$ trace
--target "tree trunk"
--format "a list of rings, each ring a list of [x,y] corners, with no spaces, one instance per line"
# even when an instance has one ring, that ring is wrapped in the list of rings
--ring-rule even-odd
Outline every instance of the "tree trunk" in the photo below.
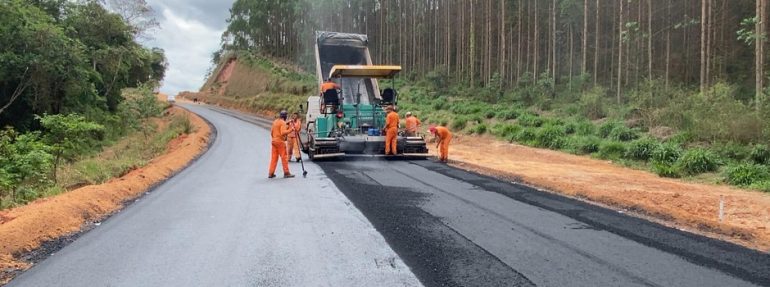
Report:
[[[670,79],[671,57],[671,32],[672,28],[671,21],[672,14],[671,13],[672,0],[667,0],[667,11],[666,44],[666,58],[665,63],[666,61],[665,76],[665,88],[667,92],[670,85]]]
[[[647,61],[647,82],[652,83],[653,78],[652,74],[653,64],[653,49],[654,49],[652,40],[654,35],[652,31],[652,18],[653,20],[652,11],[652,0],[647,0]],[[654,95],[652,89],[649,89],[649,96],[650,98]]]
[[[622,83],[623,76],[622,72],[623,58],[623,43],[624,21],[623,19],[624,7],[623,3],[626,1],[619,1],[620,6],[619,11],[619,19],[618,48],[618,67],[617,90],[616,96],[617,98],[617,103],[619,104],[621,103]]]
[[[587,54],[588,32],[588,12],[589,14],[588,6],[589,8],[588,1],[590,0],[584,0],[583,31],[582,48],[581,50],[582,54],[581,75],[585,75],[587,71]],[[598,33],[597,36],[598,38]]]
[[[756,0],[756,13],[758,20],[755,29],[757,35],[759,35],[756,40],[755,47],[755,90],[756,88],[755,95],[756,108],[760,109],[763,103],[764,97],[763,91],[764,87],[764,40],[761,40],[765,33],[766,7],[766,0]]]
[[[701,22],[700,45],[700,92],[704,94],[706,90],[706,61],[707,55],[706,51],[707,35],[707,25],[708,17],[707,19],[708,0],[701,0]]]
[[[598,79],[598,75],[599,71],[598,68],[599,60],[600,40],[601,36],[600,35],[600,0],[596,0],[595,27],[595,37],[594,58],[593,77],[593,81],[594,85],[597,85]]]
[[[539,54],[539,48],[540,50],[539,41],[538,17],[538,2],[541,0],[534,0],[534,40],[533,44],[534,48],[533,67],[533,82],[536,82],[538,78]]]

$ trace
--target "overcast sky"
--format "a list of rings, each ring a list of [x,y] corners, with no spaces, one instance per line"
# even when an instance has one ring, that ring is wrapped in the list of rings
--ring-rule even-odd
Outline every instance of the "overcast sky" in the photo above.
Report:
[[[164,49],[169,65],[161,91],[168,94],[174,95],[181,91],[197,91],[203,83],[205,74],[210,66],[211,54],[218,49],[221,35],[226,27],[226,20],[229,16],[229,10],[234,0],[149,0],[147,1],[155,10],[160,27],[153,34],[154,39],[144,44],[150,47],[158,47]]]

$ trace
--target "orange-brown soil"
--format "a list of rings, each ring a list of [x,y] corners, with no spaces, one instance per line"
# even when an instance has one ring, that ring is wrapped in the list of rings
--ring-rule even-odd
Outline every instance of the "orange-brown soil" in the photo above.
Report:
[[[459,167],[501,177],[558,193],[618,209],[670,226],[736,243],[765,252],[770,252],[770,194],[724,186],[694,183],[660,177],[648,172],[627,168],[605,161],[548,150],[538,149],[500,141],[491,138],[459,135],[451,143],[449,157],[451,163]],[[724,220],[718,220],[720,198],[724,200]]]
[[[201,118],[181,108],[173,107],[170,112],[174,114],[188,114],[195,131],[188,135],[183,135],[168,144],[166,153],[154,159],[145,166],[134,170],[119,178],[115,178],[103,184],[86,186],[52,197],[40,199],[27,205],[0,212],[0,284],[11,279],[14,270],[22,270],[29,267],[29,263],[22,261],[19,257],[40,247],[42,243],[76,233],[89,224],[100,221],[123,208],[125,203],[140,196],[151,187],[185,167],[188,163],[206,150],[211,132],[209,125]]]

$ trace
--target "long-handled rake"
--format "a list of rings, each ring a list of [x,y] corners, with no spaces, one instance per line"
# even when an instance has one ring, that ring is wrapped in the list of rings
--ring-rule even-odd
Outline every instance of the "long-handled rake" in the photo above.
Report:
[[[305,169],[304,166],[304,161],[302,158],[302,154],[301,150],[304,150],[304,146],[302,143],[299,132],[297,129],[295,129],[296,139],[298,143],[300,146],[300,150],[298,155],[299,157],[299,161],[300,161],[303,173],[303,178],[307,178],[306,177],[308,173]]]

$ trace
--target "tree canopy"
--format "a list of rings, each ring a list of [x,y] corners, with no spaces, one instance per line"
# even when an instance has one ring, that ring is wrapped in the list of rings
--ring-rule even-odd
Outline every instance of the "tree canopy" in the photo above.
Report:
[[[114,112],[121,101],[121,89],[135,87],[147,82],[161,82],[165,73],[166,61],[163,50],[144,48],[134,40],[140,30],[125,21],[120,15],[110,12],[97,1],[38,0],[34,1],[10,0],[0,3],[0,44],[0,126],[9,125],[22,130],[38,128],[33,115],[40,114]]]

